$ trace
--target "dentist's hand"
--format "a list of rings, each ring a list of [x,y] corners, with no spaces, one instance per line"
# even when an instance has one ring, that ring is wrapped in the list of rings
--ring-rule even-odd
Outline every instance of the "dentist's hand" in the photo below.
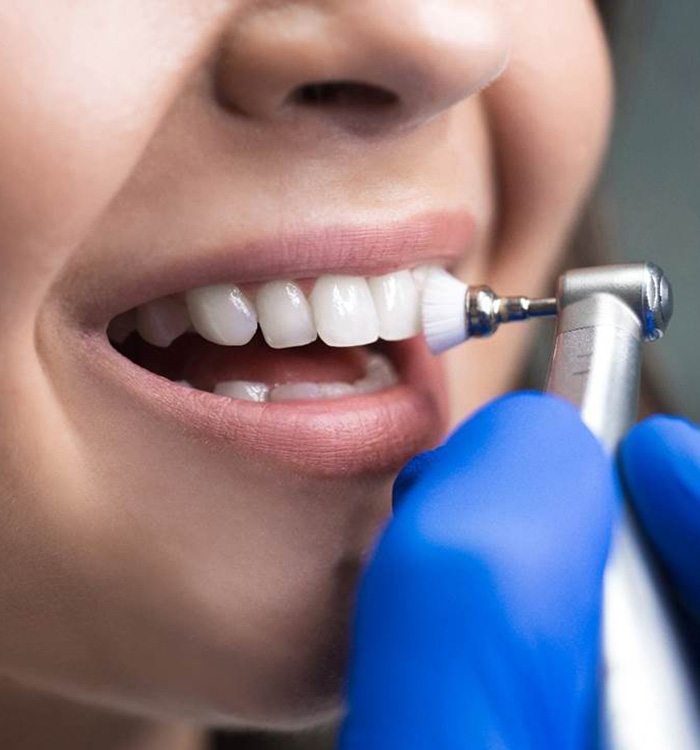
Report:
[[[655,416],[641,422],[628,435],[621,448],[621,465],[625,482],[646,532],[653,544],[663,567],[668,574],[681,601],[700,627],[700,430],[685,420],[666,416]]]
[[[582,750],[590,739],[597,698],[602,578],[617,496],[611,463],[572,406],[550,395],[515,394],[493,402],[464,424],[438,450],[416,457],[397,479],[394,495],[395,513],[378,542],[360,588],[349,681],[348,712],[340,737],[341,750]]]

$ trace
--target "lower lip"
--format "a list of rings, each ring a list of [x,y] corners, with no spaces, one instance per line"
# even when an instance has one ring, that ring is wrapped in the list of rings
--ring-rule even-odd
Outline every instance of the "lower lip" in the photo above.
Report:
[[[81,336],[85,367],[124,392],[126,397],[137,401],[142,413],[170,423],[182,433],[252,460],[273,461],[304,475],[335,477],[396,470],[413,455],[434,445],[445,432],[447,416],[444,382],[439,364],[429,353],[421,337],[392,344],[392,356],[401,380],[400,384],[376,393],[329,400],[262,404],[227,398],[177,384],[136,365],[113,349],[104,334],[86,333]]]

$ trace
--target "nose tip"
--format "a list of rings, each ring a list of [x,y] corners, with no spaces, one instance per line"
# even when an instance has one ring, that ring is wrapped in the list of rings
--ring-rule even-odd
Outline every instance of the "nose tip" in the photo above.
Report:
[[[318,4],[288,3],[262,13],[253,12],[227,34],[216,65],[216,89],[220,101],[242,114],[261,119],[276,119],[291,111],[357,122],[359,117],[366,125],[388,121],[416,126],[482,89],[504,69],[509,51],[509,37],[500,4],[489,0],[444,0],[427,3],[423,0],[329,0]]]

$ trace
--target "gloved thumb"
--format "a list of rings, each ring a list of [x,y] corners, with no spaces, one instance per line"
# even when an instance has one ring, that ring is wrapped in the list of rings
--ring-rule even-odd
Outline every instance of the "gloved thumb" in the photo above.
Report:
[[[646,532],[660,556],[665,569],[672,577],[678,593],[691,612],[700,620],[700,429],[683,419],[664,416],[655,416],[642,421],[628,435],[621,448],[621,463],[626,484]]]

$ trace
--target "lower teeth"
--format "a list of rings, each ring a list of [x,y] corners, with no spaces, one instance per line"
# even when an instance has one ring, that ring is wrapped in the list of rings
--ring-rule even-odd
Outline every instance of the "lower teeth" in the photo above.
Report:
[[[348,396],[370,394],[390,387],[398,383],[398,376],[390,360],[381,354],[374,353],[369,356],[365,375],[352,383],[337,382],[329,383],[300,382],[275,384],[271,385],[259,382],[242,381],[238,380],[221,382],[214,387],[213,393],[235,399],[259,402],[274,402],[298,400],[325,400]]]

